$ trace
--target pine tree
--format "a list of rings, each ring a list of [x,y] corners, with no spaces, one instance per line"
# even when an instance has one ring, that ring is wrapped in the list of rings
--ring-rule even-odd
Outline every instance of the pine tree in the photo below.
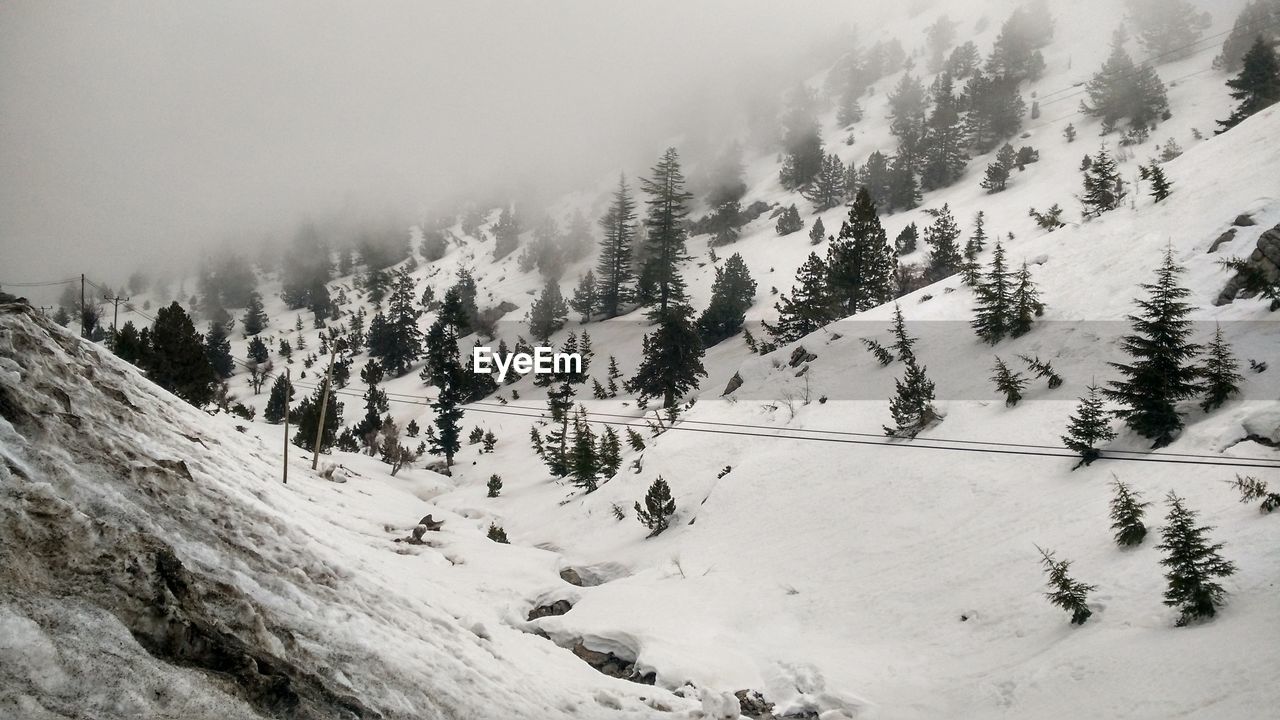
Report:
[[[145,369],[152,382],[198,408],[213,400],[217,375],[208,358],[203,337],[198,332],[182,307],[176,301],[160,309],[150,333],[150,350],[147,356]]]
[[[965,246],[964,255],[965,259],[970,260],[974,260],[985,248],[988,237],[985,230],[985,211],[979,211],[974,218],[974,228],[972,233]]]
[[[1280,54],[1259,35],[1244,57],[1241,73],[1226,83],[1232,89],[1231,97],[1239,103],[1228,119],[1218,123],[1221,127],[1220,133],[1230,129],[1256,113],[1280,101]],[[1280,20],[1280,9],[1277,15]]]
[[[497,222],[493,225],[492,230],[495,240],[493,260],[497,262],[515,251],[519,245],[519,237],[521,230],[519,222],[514,212],[509,208],[503,208]]]
[[[709,305],[697,321],[698,332],[705,346],[709,347],[738,333],[743,326],[746,311],[754,301],[757,284],[752,278],[740,254],[736,253],[727,259],[723,266],[716,267],[716,278],[712,287],[712,295]]]
[[[1104,146],[1090,161],[1084,171],[1083,187],[1085,192],[1081,198],[1083,213],[1086,218],[1099,216],[1103,213],[1118,208],[1126,194],[1125,185],[1120,175],[1115,162]]]
[[[871,153],[862,169],[857,172],[857,186],[866,188],[877,207],[892,208],[889,203],[891,195],[891,178],[889,161],[883,153],[877,150]],[[857,190],[846,178],[846,190],[851,194]]]
[[[267,403],[264,410],[263,418],[269,423],[278,424],[283,421],[285,413],[295,394],[293,386],[284,375],[278,375],[272,386]]]
[[[1219,553],[1224,544],[1211,544],[1206,536],[1213,527],[1196,525],[1196,513],[1184,507],[1182,499],[1171,491],[1167,497],[1169,512],[1162,533],[1162,543],[1156,546],[1166,554],[1160,563],[1168,569],[1165,575],[1168,584],[1163,603],[1180,611],[1176,626],[1182,627],[1197,619],[1214,617],[1217,610],[1224,602],[1226,590],[1214,579],[1228,577],[1236,572],[1234,564],[1223,559]]]
[[[371,434],[376,434],[382,424],[382,416],[389,411],[389,403],[386,393],[378,387],[383,378],[383,371],[380,364],[371,360],[365,365],[360,374],[363,381],[368,385],[363,397],[365,404],[365,414],[359,423],[354,427],[353,431],[359,440],[366,442],[366,447],[372,447],[373,443],[369,441]]]
[[[621,465],[621,445],[619,437],[612,427],[606,425],[604,432],[601,436],[597,453],[597,458],[601,477],[607,479],[613,477],[618,471]]]
[[[597,452],[596,437],[585,417],[585,410],[580,408],[572,420],[573,434],[567,459],[569,474],[574,484],[588,493],[593,492],[598,487],[599,463]]]
[[[1006,189],[1008,179],[1016,161],[1016,154],[1012,146],[1006,143],[997,154],[994,162],[987,166],[984,178],[980,185],[991,194],[997,193]]]
[[[892,353],[878,341],[868,338],[861,338],[861,341],[867,349],[876,359],[881,366],[887,366],[892,363],[895,359]]]
[[[809,184],[821,169],[823,154],[819,125],[814,110],[816,99],[814,92],[801,84],[791,92],[788,99],[788,107],[782,121],[782,140],[784,151],[783,165],[779,175],[781,183],[786,190],[796,190]]]
[[[634,506],[636,516],[640,523],[651,531],[648,537],[654,537],[668,528],[671,516],[675,514],[675,503],[667,483],[660,475],[652,484],[648,490],[644,499],[644,507],[637,501]]]
[[[1150,195],[1157,204],[1171,195],[1172,184],[1167,178],[1162,168],[1153,160],[1149,165],[1140,167],[1140,178],[1151,183]]]
[[[777,344],[783,344],[791,342],[811,333],[835,320],[837,316],[834,304],[828,294],[827,285],[827,265],[813,252],[797,271],[796,283],[790,296],[784,293],[775,305],[779,316],[776,324],[764,323],[764,327]]]
[[[269,359],[269,351],[265,344],[260,337],[254,336],[250,341],[248,345],[248,352],[247,356],[250,361],[260,365],[266,363]]]
[[[1020,269],[1013,279],[1014,287],[1011,303],[1008,325],[1009,335],[1013,337],[1019,337],[1029,332],[1036,318],[1044,314],[1045,305],[1039,300],[1039,293],[1031,277],[1027,263],[1023,262]]]
[[[1101,452],[1097,449],[1097,445],[1113,440],[1117,433],[1111,428],[1108,414],[1104,408],[1100,390],[1096,385],[1090,385],[1087,390],[1087,395],[1080,398],[1076,414],[1070,417],[1066,435],[1061,438],[1065,446],[1081,455],[1080,465],[1089,465],[1101,456]]]
[[[801,218],[796,206],[793,203],[790,207],[782,209],[777,221],[775,228],[778,235],[783,236],[791,234],[800,231],[804,226],[804,222]]]
[[[684,190],[684,180],[676,150],[670,147],[652,170],[652,177],[640,180],[642,188],[647,195],[646,238],[646,258],[640,274],[639,288],[642,304],[654,307],[650,315],[651,320],[666,314],[668,308],[686,302],[685,285],[679,274],[678,265],[686,259],[684,220],[688,213],[686,205],[693,195]]]
[[[594,273],[589,269],[585,276],[581,277],[569,304],[572,309],[580,315],[582,324],[588,322],[598,305],[597,290],[597,283]]]
[[[971,324],[980,339],[995,345],[1011,331],[1009,326],[1013,308],[1013,294],[1011,284],[1011,277],[1005,265],[1005,254],[1002,244],[997,240],[994,249],[990,269],[985,276],[985,280],[978,283],[975,287],[977,306],[975,317]]]
[[[926,93],[918,77],[908,72],[901,79],[888,98],[891,122],[890,130],[901,142],[910,143],[919,139],[923,132],[926,104]]]
[[[912,349],[915,340],[906,334],[904,321],[900,308],[895,307],[894,331],[897,338],[894,347],[898,357],[906,365],[903,378],[895,380],[896,389],[895,396],[890,402],[890,410],[895,427],[884,426],[886,435],[899,438],[912,438],[939,418],[932,404],[934,399],[934,384],[926,375],[925,368],[919,365]]]
[[[1114,413],[1137,433],[1153,440],[1156,448],[1168,445],[1183,425],[1175,403],[1199,393],[1201,370],[1193,362],[1201,347],[1187,340],[1192,330],[1187,316],[1192,307],[1184,300],[1191,292],[1177,284],[1177,276],[1184,270],[1174,261],[1172,248],[1168,248],[1154,282],[1141,285],[1149,294],[1149,298],[1136,300],[1142,315],[1129,316],[1134,333],[1122,338],[1122,347],[1132,359],[1132,364],[1111,363],[1126,379],[1111,382],[1104,395],[1123,406]]]
[[[503,482],[501,478],[498,474],[491,474],[486,486],[487,488],[487,497],[491,498],[495,498],[499,497],[503,486]]]
[[[998,73],[987,75],[977,72],[965,85],[962,101],[968,111],[965,117],[965,132],[969,143],[979,153],[985,154],[997,148],[1001,142],[1017,135],[1021,128],[1026,108],[1025,102],[1018,91],[1018,79],[1014,76]]]
[[[894,247],[896,255],[900,257],[913,253],[916,250],[919,237],[918,226],[914,223],[910,223],[901,231],[895,239]]]
[[[627,442],[629,447],[636,452],[642,452],[646,446],[643,436],[631,428],[627,428]]]
[[[824,155],[820,168],[809,183],[800,190],[803,197],[813,203],[815,212],[821,212],[841,204],[845,198],[845,168],[839,157],[835,153]]]
[[[1096,586],[1083,583],[1072,579],[1068,574],[1070,561],[1056,561],[1052,551],[1047,551],[1037,546],[1042,556],[1042,563],[1048,576],[1049,591],[1044,596],[1053,604],[1072,614],[1070,624],[1083,625],[1092,614],[1087,602],[1088,593],[1096,590]]]
[[[206,355],[210,365],[219,379],[225,379],[231,376],[234,366],[234,361],[231,354],[230,344],[225,326],[217,323],[212,323],[204,338]]]
[[[699,378],[707,375],[702,362],[704,347],[690,318],[688,307],[674,305],[659,317],[657,327],[643,339],[642,358],[636,373],[626,384],[626,389],[642,399],[662,397],[664,409],[674,407],[677,399],[698,386]]]
[[[1035,374],[1037,378],[1047,380],[1047,385],[1049,389],[1055,389],[1059,387],[1063,384],[1063,379],[1053,368],[1050,362],[1046,361],[1042,361],[1037,357],[1032,357],[1020,354],[1018,357],[1028,366],[1029,370]]]
[[[1240,503],[1248,503],[1260,500],[1262,501],[1259,508],[1260,512],[1264,514],[1270,513],[1280,507],[1280,492],[1270,492],[1265,481],[1251,476],[1244,477],[1237,475],[1235,480],[1228,483],[1240,493]]]
[[[1126,0],[1129,19],[1137,31],[1138,38],[1148,55],[1162,62],[1172,62],[1190,56],[1205,27],[1209,26],[1210,18],[1208,13],[1200,13],[1186,0]]]
[[[1215,329],[1212,341],[1206,346],[1205,358],[1202,368],[1204,399],[1199,405],[1206,413],[1220,407],[1233,396],[1239,394],[1239,384],[1244,378],[1238,373],[1238,363],[1224,337],[1220,326]]]
[[[423,354],[423,335],[417,324],[420,313],[415,303],[415,283],[406,269],[400,269],[394,275],[387,313],[382,321],[377,320],[382,314],[377,315],[371,325],[369,343],[371,356],[376,357],[386,372],[396,377],[406,374],[415,360]]]
[[[492,520],[487,532],[487,538],[499,544],[509,544],[509,541],[504,529],[496,523],[497,522]]]
[[[250,295],[246,311],[241,321],[243,333],[246,337],[254,336],[261,332],[268,325],[268,319],[263,306],[261,295],[255,290]]]
[[[324,453],[329,451],[336,443],[337,435],[342,423],[343,404],[331,395],[326,402],[319,448],[315,447],[317,431],[321,424],[320,412],[324,388],[322,384],[317,385],[312,395],[302,399],[290,413],[291,421],[296,420],[297,431],[292,440],[293,444],[307,451]]]
[[[625,176],[620,176],[618,188],[613,195],[613,201],[600,223],[604,232],[600,245],[600,255],[597,266],[599,281],[599,311],[608,319],[620,314],[622,306],[632,300],[633,288],[633,279],[631,267],[632,243],[635,236],[635,206],[626,184]]]
[[[949,73],[943,73],[938,80],[937,87],[934,93],[935,106],[924,128],[921,179],[922,189],[930,190],[946,187],[956,182],[963,173],[969,159],[963,148],[965,141],[958,100],[953,93],[953,82]]]
[[[893,160],[888,171],[888,186],[885,206],[888,211],[900,209],[912,209],[918,207],[921,199],[921,195],[910,156],[901,152]]]
[[[927,271],[929,279],[936,281],[953,275],[960,269],[961,257],[957,244],[961,232],[952,215],[948,204],[944,204],[941,210],[931,210],[927,211],[934,219],[933,223],[925,232],[925,240],[931,247]]]
[[[534,302],[529,311],[529,327],[531,336],[543,344],[547,343],[552,334],[564,327],[568,313],[568,307],[561,294],[558,282],[554,280],[548,280],[539,298]]]
[[[1127,117],[1132,128],[1147,128],[1168,111],[1165,87],[1149,64],[1136,65],[1124,48],[1124,33],[1119,29],[1113,39],[1111,54],[1100,70],[1086,85],[1089,103],[1081,102],[1081,110],[1101,119],[1105,127],[1111,127]]]
[[[1005,395],[1005,403],[1007,407],[1015,407],[1022,398],[1021,393],[1029,382],[1021,373],[1013,371],[996,355],[996,360],[990,380],[995,384],[997,391]]]
[[[827,285],[835,311],[842,316],[851,315],[880,305],[892,298],[892,277],[895,261],[888,245],[887,238],[869,194],[864,188],[859,190],[849,210],[848,219],[844,222],[838,235],[829,246],[827,260]]]
[[[1125,483],[1117,479],[1113,483],[1115,494],[1110,503],[1110,517],[1113,521],[1111,526],[1116,544],[1121,547],[1131,547],[1141,544],[1147,533],[1147,528],[1143,521],[1145,510],[1151,503],[1142,501],[1140,494],[1130,489]]]

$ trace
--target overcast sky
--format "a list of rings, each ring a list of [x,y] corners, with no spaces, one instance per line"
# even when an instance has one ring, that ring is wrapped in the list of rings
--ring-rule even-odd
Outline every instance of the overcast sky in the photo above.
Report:
[[[25,0],[0,2],[0,282],[93,270],[118,278],[140,263],[190,253],[199,243],[286,233],[302,217],[340,213],[413,218],[431,199],[459,188],[529,183],[531,169],[542,169],[557,190],[572,176],[586,181],[656,154],[680,124],[693,121],[772,67],[799,62],[811,48],[847,32],[858,18],[858,0],[791,5],[765,0],[582,2],[334,2],[230,1],[72,2]]]

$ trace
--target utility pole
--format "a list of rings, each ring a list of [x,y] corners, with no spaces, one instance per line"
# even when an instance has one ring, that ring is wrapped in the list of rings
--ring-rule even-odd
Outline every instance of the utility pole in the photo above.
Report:
[[[49,311],[54,309],[54,306],[43,306],[38,306],[40,311],[43,316],[47,316]]]
[[[326,423],[327,411],[327,404],[333,363],[337,347],[331,347],[329,362],[324,379],[316,437],[313,453],[312,470],[317,470],[318,460],[321,448],[321,444]]]
[[[104,300],[113,303],[113,309],[112,336],[114,338],[117,332],[118,310],[119,304],[122,302],[126,302],[132,298],[126,297],[122,298],[117,295],[104,295]]]
[[[85,275],[81,272],[80,279],[80,289],[81,333],[83,339],[87,334],[87,309],[85,295]]]
[[[290,380],[290,370],[287,366],[285,369],[285,376],[286,384],[284,394],[284,417],[283,421],[284,427],[283,478],[283,483],[287,485],[288,469],[289,428],[290,396],[292,387]]]

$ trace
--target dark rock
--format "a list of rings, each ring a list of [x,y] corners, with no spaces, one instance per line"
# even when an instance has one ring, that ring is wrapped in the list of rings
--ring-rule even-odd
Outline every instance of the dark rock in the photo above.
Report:
[[[634,662],[620,657],[610,652],[604,652],[594,651],[586,648],[582,641],[578,641],[572,648],[573,653],[589,665],[608,676],[627,680],[641,684],[654,685],[656,681],[656,672],[641,673],[635,666]]]
[[[735,372],[728,382],[722,395],[723,396],[731,394],[742,386],[744,382],[739,373]]]
[[[1210,253],[1216,253],[1221,246],[1230,242],[1235,238],[1237,232],[1235,228],[1229,229],[1221,235],[1212,243],[1207,252]]]
[[[1247,272],[1237,272],[1227,283],[1213,304],[1221,306],[1230,303],[1239,296],[1248,296],[1257,293],[1259,284],[1275,286],[1280,284],[1280,224],[1262,233],[1258,239],[1256,247],[1245,261]]]
[[[582,578],[574,568],[568,567],[562,569],[559,574],[562,579],[569,584],[581,587],[584,586]]]
[[[789,366],[794,368],[805,362],[811,362],[817,358],[816,354],[809,352],[802,346],[797,346],[793,351],[789,360]]]
[[[773,717],[772,712],[774,705],[766,700],[760,692],[748,689],[736,691],[735,695],[739,702],[741,714],[754,720],[766,720]]]
[[[1256,225],[1256,221],[1248,213],[1237,216],[1232,224],[1237,227],[1248,227]]]
[[[429,514],[420,520],[419,525],[421,526],[425,526],[428,531],[439,531],[445,522],[442,520],[438,521],[434,520],[432,514]]]
[[[531,621],[544,617],[555,616],[560,616],[565,614],[574,606],[567,600],[562,599],[551,603],[538,606],[532,609],[528,614],[527,619]]]

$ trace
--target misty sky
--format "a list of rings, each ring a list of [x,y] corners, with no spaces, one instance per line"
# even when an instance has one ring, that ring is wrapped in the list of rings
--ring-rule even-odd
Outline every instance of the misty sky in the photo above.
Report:
[[[34,280],[90,271],[117,281],[137,265],[191,255],[198,244],[287,234],[300,218],[339,214],[416,219],[431,200],[462,188],[536,186],[555,191],[652,158],[676,132],[773,72],[798,65],[812,49],[847,32],[859,17],[859,2],[805,3],[803,9],[765,0],[718,0],[714,2],[322,2],[318,1],[98,2],[27,0],[0,4],[0,281]]]

